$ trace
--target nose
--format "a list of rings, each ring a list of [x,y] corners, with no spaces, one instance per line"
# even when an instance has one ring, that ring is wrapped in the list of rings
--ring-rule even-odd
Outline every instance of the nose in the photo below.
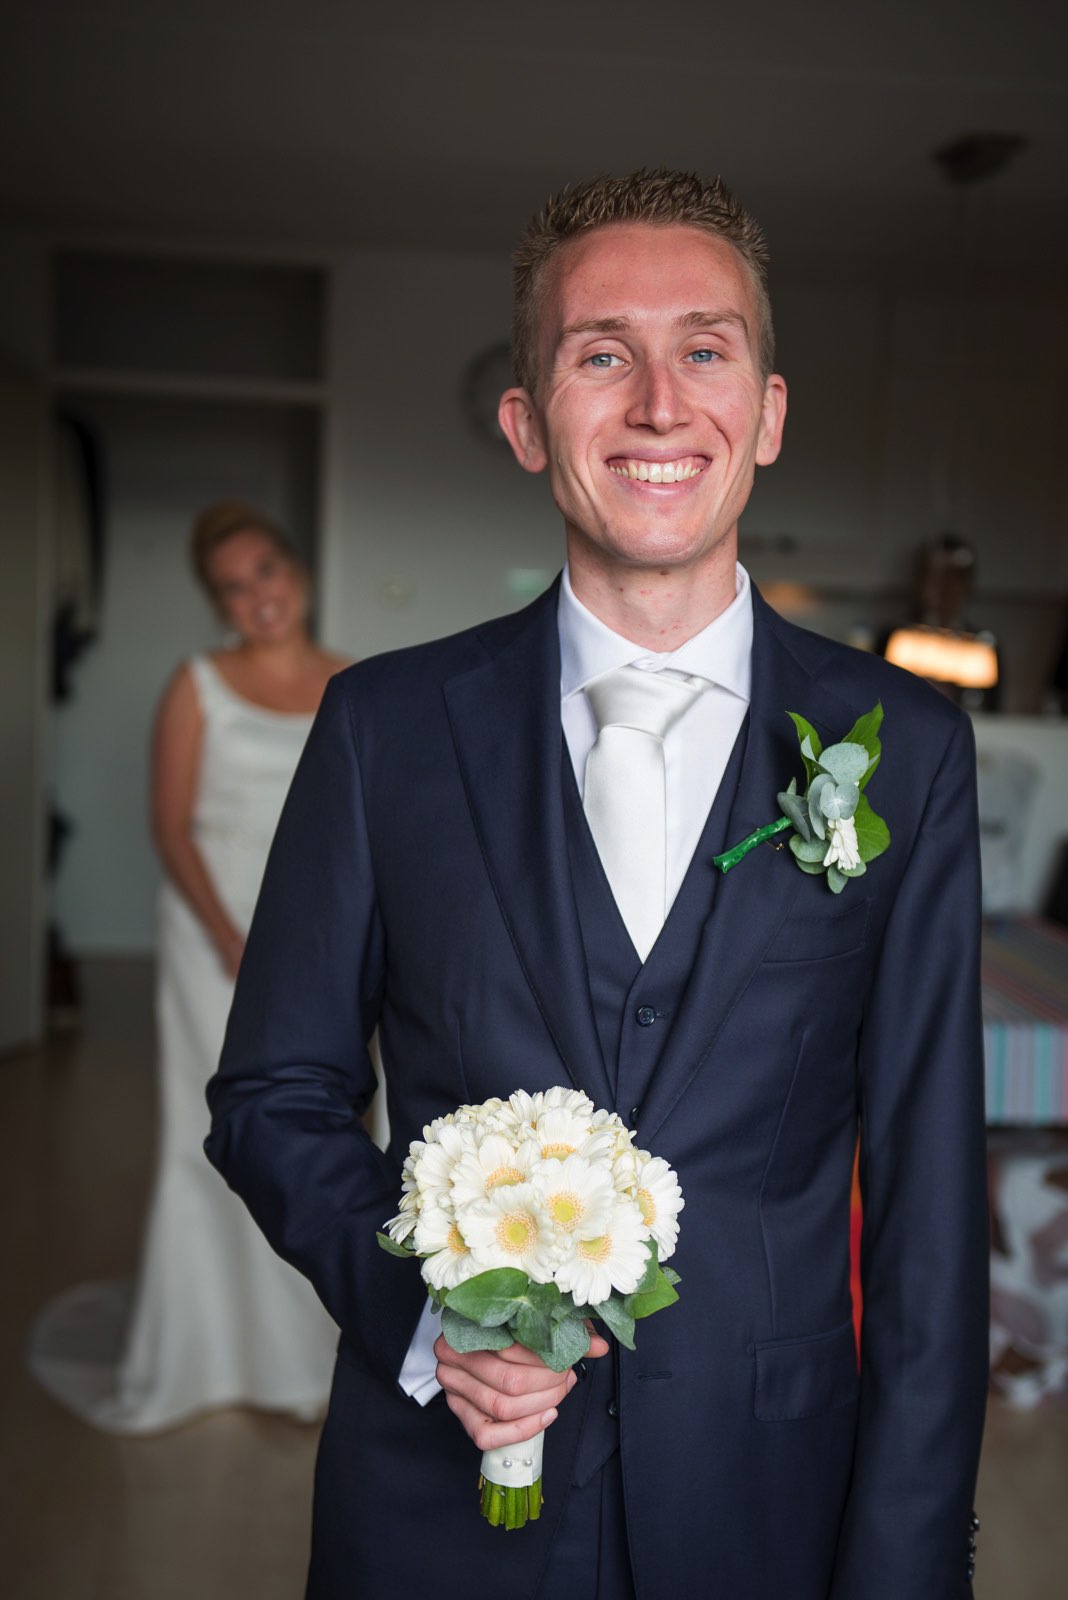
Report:
[[[650,428],[658,434],[668,432],[690,419],[690,410],[683,385],[669,362],[650,361],[643,365],[636,375],[636,389],[626,417],[630,426]]]

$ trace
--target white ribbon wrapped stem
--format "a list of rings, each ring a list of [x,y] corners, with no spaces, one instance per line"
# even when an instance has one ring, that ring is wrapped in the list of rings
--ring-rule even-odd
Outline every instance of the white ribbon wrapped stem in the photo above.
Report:
[[[518,1488],[531,1486],[541,1478],[544,1436],[543,1431],[531,1439],[517,1445],[500,1447],[484,1452],[481,1467],[482,1476],[489,1482],[505,1487]]]

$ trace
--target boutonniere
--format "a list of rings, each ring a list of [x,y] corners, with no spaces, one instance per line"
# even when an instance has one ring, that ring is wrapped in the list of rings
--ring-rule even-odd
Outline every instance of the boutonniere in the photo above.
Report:
[[[849,880],[864,875],[868,863],[884,852],[891,842],[886,822],[874,812],[864,792],[881,759],[880,729],[884,715],[880,702],[872,710],[860,718],[841,740],[824,750],[816,730],[798,713],[788,713],[797,730],[807,787],[799,793],[796,777],[776,796],[782,815],[713,860],[713,864],[725,873],[759,844],[790,828],[794,830],[788,842],[797,864],[806,874],[825,874],[831,891],[840,894]]]

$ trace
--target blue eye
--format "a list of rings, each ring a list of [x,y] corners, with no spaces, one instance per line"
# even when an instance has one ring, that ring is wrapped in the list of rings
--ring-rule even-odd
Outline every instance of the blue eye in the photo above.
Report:
[[[598,352],[589,358],[589,364],[598,368],[603,369],[609,368],[614,363],[620,359],[613,354],[608,352]]]
[[[709,349],[699,349],[690,353],[689,359],[696,364],[709,364],[718,358],[717,353]]]

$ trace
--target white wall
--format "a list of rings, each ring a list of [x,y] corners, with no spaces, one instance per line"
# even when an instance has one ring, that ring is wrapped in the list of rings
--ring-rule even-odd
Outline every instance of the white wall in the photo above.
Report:
[[[552,575],[561,563],[560,523],[543,480],[524,474],[504,447],[494,448],[477,436],[461,413],[458,394],[467,363],[485,347],[509,336],[510,280],[507,260],[474,256],[366,253],[339,262],[334,287],[331,378],[335,400],[328,454],[329,505],[322,564],[323,628],[329,642],[359,657],[447,633],[514,608],[525,597],[509,587],[509,573],[534,569]]]

